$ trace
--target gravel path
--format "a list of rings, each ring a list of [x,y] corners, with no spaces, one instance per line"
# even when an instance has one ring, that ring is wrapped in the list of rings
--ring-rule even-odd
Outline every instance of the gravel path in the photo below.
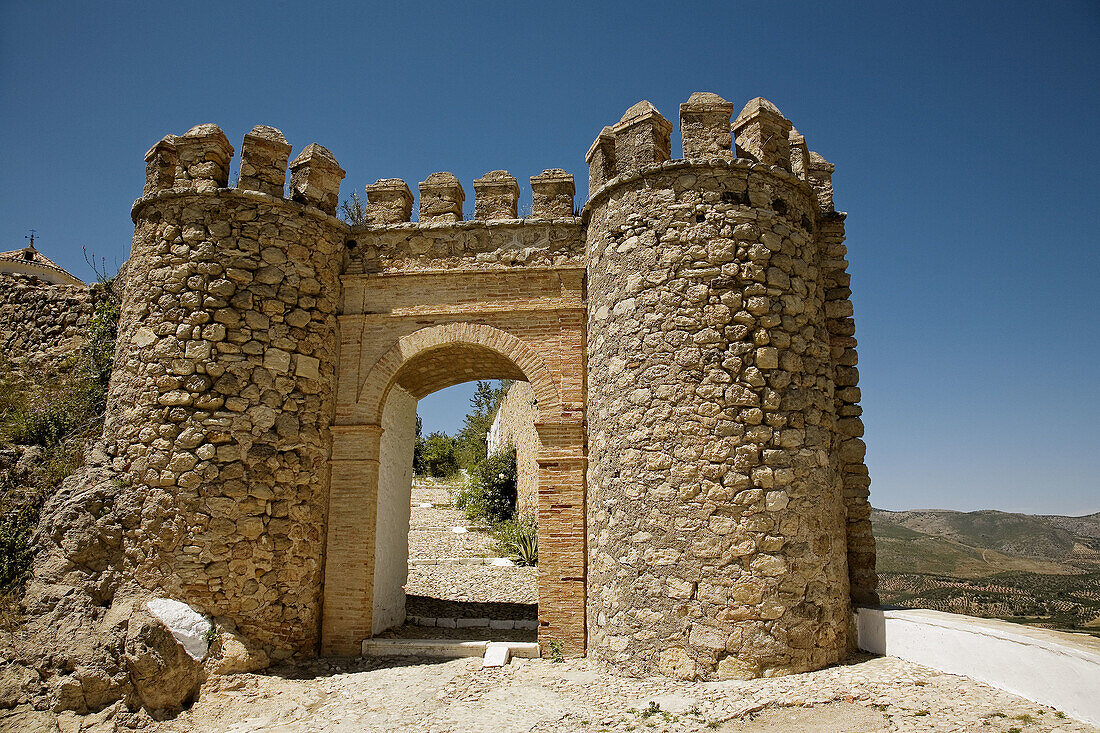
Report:
[[[413,482],[409,542],[410,564],[406,592],[409,596],[422,596],[447,601],[492,602],[537,604],[537,569],[486,565],[444,564],[427,565],[416,562],[431,559],[492,557],[498,555],[495,541],[486,530],[469,524],[462,513],[450,504],[453,484],[418,479]],[[466,527],[467,533],[454,533],[452,527]],[[411,611],[412,615],[445,615]]]
[[[847,664],[812,673],[744,682],[688,683],[659,678],[641,679],[619,677],[583,659],[556,664],[546,660],[516,660],[502,669],[481,670],[478,658],[434,663],[423,660],[319,660],[267,674],[218,678],[205,686],[196,705],[174,721],[153,725],[149,731],[215,733],[346,731],[415,731],[419,733],[543,731],[863,731],[981,731],[990,733],[1066,731],[1095,733],[1097,729],[1061,716],[1053,710],[962,677],[943,674],[893,658],[859,656]]]

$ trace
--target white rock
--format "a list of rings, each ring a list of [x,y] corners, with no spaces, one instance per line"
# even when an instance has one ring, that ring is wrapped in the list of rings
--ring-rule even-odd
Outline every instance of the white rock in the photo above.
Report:
[[[175,600],[158,598],[147,602],[146,607],[151,614],[157,618],[168,628],[172,635],[191,657],[197,660],[203,659],[207,654],[209,647],[207,636],[213,627],[210,621],[185,603]]]
[[[504,643],[490,642],[487,647],[484,655],[482,667],[501,667],[507,664],[510,660],[511,652],[508,644]]]

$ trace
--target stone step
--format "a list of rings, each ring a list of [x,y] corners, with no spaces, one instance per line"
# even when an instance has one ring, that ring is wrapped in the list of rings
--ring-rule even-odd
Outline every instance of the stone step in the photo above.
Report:
[[[436,565],[491,565],[505,567],[511,567],[516,564],[508,558],[492,557],[447,557],[445,558],[409,558],[408,565],[423,565],[427,566]]]
[[[399,656],[412,656],[445,658],[483,657],[483,666],[491,667],[506,664],[511,657],[522,658],[538,658],[540,654],[539,645],[535,642],[507,642],[471,641],[436,639],[367,639],[362,642],[362,655],[376,657]]]
[[[409,625],[424,627],[449,628],[488,628],[496,630],[538,630],[538,620],[471,618],[432,617],[414,616],[407,616],[405,623]]]

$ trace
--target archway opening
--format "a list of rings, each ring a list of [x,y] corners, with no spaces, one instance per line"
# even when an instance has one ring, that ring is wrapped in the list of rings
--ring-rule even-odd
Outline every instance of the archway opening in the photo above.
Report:
[[[519,549],[537,537],[537,400],[521,369],[501,353],[480,345],[452,343],[422,352],[404,363],[393,376],[382,411],[372,633],[384,637],[536,641],[538,624],[538,578],[529,552]],[[491,438],[493,424],[503,407],[511,410],[507,428]],[[518,421],[524,438],[518,447],[512,438]],[[518,496],[520,483],[528,495]]]

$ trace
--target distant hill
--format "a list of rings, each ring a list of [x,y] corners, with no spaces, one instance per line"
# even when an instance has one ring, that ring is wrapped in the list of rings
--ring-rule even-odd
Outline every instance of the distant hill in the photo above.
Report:
[[[989,510],[966,512],[938,510],[896,512],[874,509],[872,523],[877,544],[880,593],[883,603],[999,618],[1071,630],[1100,633],[1100,513],[1079,517],[1016,514]]]

